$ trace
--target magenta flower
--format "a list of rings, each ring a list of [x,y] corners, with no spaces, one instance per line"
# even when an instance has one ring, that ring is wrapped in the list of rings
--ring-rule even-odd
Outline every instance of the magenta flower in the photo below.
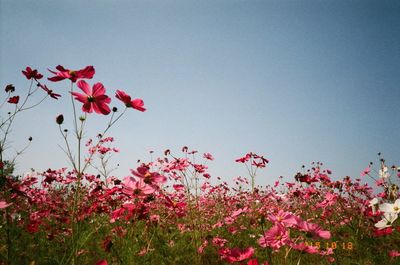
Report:
[[[117,90],[115,95],[117,99],[121,100],[125,105],[127,108],[131,107],[140,111],[143,112],[147,109],[144,108],[144,103],[142,99],[135,99],[131,100],[131,97],[124,92],[125,91]]]
[[[39,83],[38,85],[51,97],[57,100],[60,96],[61,98],[61,95],[53,92],[53,90],[49,89],[46,85],[42,84]]]
[[[138,167],[136,171],[131,169],[131,173],[135,176],[142,180],[147,184],[155,185],[165,183],[167,180],[168,179],[164,176],[156,172],[149,172],[149,168],[147,166],[143,165],[139,167]]]
[[[255,250],[251,247],[244,249],[235,248],[229,249],[221,249],[219,252],[219,253],[223,259],[224,259],[229,263],[239,262],[250,258],[253,256]]]
[[[89,84],[82,80],[80,80],[76,85],[85,93],[83,94],[75,92],[71,92],[75,99],[83,103],[82,110],[84,112],[91,113],[94,111],[99,114],[107,115],[111,111],[108,105],[112,100],[105,94],[105,89],[102,83],[98,83],[94,84],[92,89]]]
[[[75,82],[79,79],[84,79],[82,78],[90,79],[94,76],[95,72],[95,70],[93,66],[88,66],[83,69],[77,70],[77,71],[66,69],[63,66],[59,65],[55,68],[59,71],[57,72],[50,70],[48,70],[52,73],[56,75],[47,79],[54,82],[57,82],[65,79],[69,79],[73,82]]]
[[[31,67],[26,67],[26,70],[21,72],[26,76],[26,78],[29,80],[33,78],[33,79],[38,80],[42,78],[43,76],[42,74],[38,73],[38,71],[36,69],[32,70]]]

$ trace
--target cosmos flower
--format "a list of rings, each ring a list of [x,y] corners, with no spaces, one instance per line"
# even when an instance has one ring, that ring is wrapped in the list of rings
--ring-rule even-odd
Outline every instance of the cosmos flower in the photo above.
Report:
[[[94,84],[92,89],[86,81],[80,80],[77,85],[85,94],[75,92],[71,92],[75,99],[83,103],[82,110],[84,112],[91,113],[94,111],[97,113],[105,115],[109,114],[111,110],[108,105],[112,101],[105,93],[105,89],[102,83],[98,83]]]
[[[42,78],[43,76],[42,74],[38,73],[38,71],[36,69],[32,70],[31,67],[26,67],[26,70],[21,72],[26,76],[26,78],[29,80],[33,78],[33,79],[38,80]]]
[[[382,220],[375,224],[375,227],[379,229],[383,229],[389,227],[391,227],[394,221],[398,218],[398,214],[396,213],[390,212],[386,212],[383,217]]]
[[[95,70],[93,66],[88,66],[83,69],[78,70],[74,70],[66,69],[63,66],[59,65],[55,68],[59,71],[58,72],[50,70],[48,70],[52,73],[56,75],[47,79],[54,82],[57,82],[65,79],[69,79],[73,82],[75,82],[79,79],[83,79],[83,78],[87,79],[91,79],[94,75],[95,74]]]
[[[144,103],[142,99],[134,99],[132,100],[130,96],[125,93],[124,91],[118,90],[117,90],[115,95],[117,99],[121,100],[125,105],[127,108],[131,108],[130,107],[138,110],[142,112],[143,112],[147,109],[144,108]]]

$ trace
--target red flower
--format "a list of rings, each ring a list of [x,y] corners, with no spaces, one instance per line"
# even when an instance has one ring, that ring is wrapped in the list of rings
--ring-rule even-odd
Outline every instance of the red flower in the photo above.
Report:
[[[111,103],[111,99],[105,93],[105,89],[102,83],[98,83],[94,84],[92,89],[86,81],[80,80],[77,85],[85,94],[75,92],[71,92],[72,95],[75,96],[75,99],[83,103],[82,111],[90,113],[94,112],[105,115],[109,114],[111,110],[107,104]]]
[[[45,92],[47,92],[49,96],[55,99],[57,99],[62,96],[59,94],[53,93],[53,90],[50,90],[46,85],[42,84],[39,83],[38,86],[42,88]]]
[[[19,100],[19,96],[12,96],[14,97],[10,97],[8,101],[8,103],[14,104],[18,104]]]
[[[42,78],[43,76],[42,74],[38,73],[38,72],[35,68],[33,71],[30,67],[26,67],[26,71],[22,71],[22,72],[26,77],[29,80],[33,78],[33,79],[37,80]]]
[[[125,105],[127,108],[131,107],[140,111],[143,112],[147,109],[144,108],[144,103],[142,99],[137,99],[131,100],[131,97],[124,92],[120,90],[117,90],[115,95],[117,99],[121,100]]]
[[[94,76],[95,72],[95,70],[93,66],[88,66],[83,69],[75,71],[73,70],[65,69],[63,66],[59,65],[55,68],[60,72],[54,72],[56,71],[48,70],[56,76],[48,78],[48,80],[55,82],[57,82],[65,79],[69,79],[73,82],[75,82],[79,79],[85,78],[90,79]]]

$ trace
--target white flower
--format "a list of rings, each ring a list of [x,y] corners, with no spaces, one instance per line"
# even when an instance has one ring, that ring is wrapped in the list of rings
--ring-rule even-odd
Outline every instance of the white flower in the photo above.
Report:
[[[378,200],[379,199],[376,198],[372,199],[369,203],[369,205],[372,209],[372,213],[375,214],[376,212],[376,205],[378,204]]]
[[[369,206],[373,207],[371,206],[378,204],[378,200],[379,199],[375,198],[373,199],[369,202]]]
[[[398,215],[397,213],[385,213],[383,219],[374,225],[379,229],[383,229],[391,226],[396,219],[397,219]]]
[[[390,174],[388,172],[388,168],[387,166],[383,166],[382,169],[379,170],[379,174],[380,178],[384,178],[385,179],[390,177]]]
[[[391,203],[384,203],[379,206],[380,211],[387,213],[394,213],[399,214],[400,212],[400,199],[397,199],[394,203],[390,204]]]

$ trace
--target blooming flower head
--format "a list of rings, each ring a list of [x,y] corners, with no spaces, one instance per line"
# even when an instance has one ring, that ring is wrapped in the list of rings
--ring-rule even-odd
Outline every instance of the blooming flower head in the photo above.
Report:
[[[292,227],[298,224],[299,220],[296,216],[289,212],[286,212],[282,210],[278,210],[280,211],[276,214],[272,214],[268,216],[268,218],[271,222],[276,223],[277,223],[286,227]]]
[[[38,71],[36,69],[32,70],[31,67],[26,67],[26,70],[21,72],[26,76],[26,78],[29,80],[33,78],[33,79],[38,80],[42,78],[43,76],[42,74],[38,73]]]
[[[155,189],[151,186],[146,184],[143,179],[136,180],[132,177],[125,177],[124,180],[123,184],[124,188],[123,187],[123,192],[128,195],[139,195],[137,196],[143,195],[147,195],[151,194],[155,192]]]
[[[384,212],[385,213],[394,213],[399,214],[400,212],[400,199],[397,199],[394,203],[390,204],[391,203],[384,203],[379,206],[380,211]]]
[[[281,225],[277,224],[264,233],[264,234],[258,241],[259,245],[262,247],[270,247],[276,250],[290,242],[289,234],[287,230]]]
[[[299,221],[298,228],[301,230],[310,233],[315,237],[317,237],[325,239],[329,239],[331,236],[331,235],[330,231],[326,231],[322,229],[319,225],[311,223],[304,221],[300,222]]]
[[[63,66],[59,65],[55,68],[59,71],[58,72],[50,70],[49,71],[54,74],[56,75],[47,79],[54,82],[57,82],[65,79],[69,79],[73,82],[75,82],[79,79],[86,78],[86,79],[90,79],[94,76],[95,72],[95,70],[93,66],[88,66],[83,69],[77,70],[78,71],[66,69]]]
[[[229,263],[239,262],[250,258],[253,256],[254,252],[254,248],[250,247],[249,248],[243,249],[236,248],[228,249],[221,249],[219,252],[222,258],[226,260]]]
[[[131,168],[131,173],[135,176],[142,180],[147,184],[153,184],[155,185],[165,183],[167,180],[168,179],[164,176],[156,172],[149,172],[149,168],[147,166],[143,165],[139,167],[138,166],[137,170],[132,170]]]
[[[102,83],[98,83],[94,84],[92,89],[86,81],[80,80],[76,85],[85,93],[83,94],[75,92],[71,92],[75,99],[83,103],[82,110],[84,112],[91,113],[94,111],[99,114],[107,115],[111,111],[108,105],[112,100],[105,94],[105,89]]]
[[[398,214],[393,212],[386,212],[383,217],[382,220],[375,224],[375,227],[379,229],[383,229],[392,226],[393,222],[398,218]]]
[[[140,111],[143,112],[147,109],[144,108],[144,103],[142,99],[134,99],[132,100],[130,96],[125,93],[124,91],[118,90],[117,90],[115,95],[117,99],[121,100],[125,105],[128,109],[129,108],[131,107]]]

